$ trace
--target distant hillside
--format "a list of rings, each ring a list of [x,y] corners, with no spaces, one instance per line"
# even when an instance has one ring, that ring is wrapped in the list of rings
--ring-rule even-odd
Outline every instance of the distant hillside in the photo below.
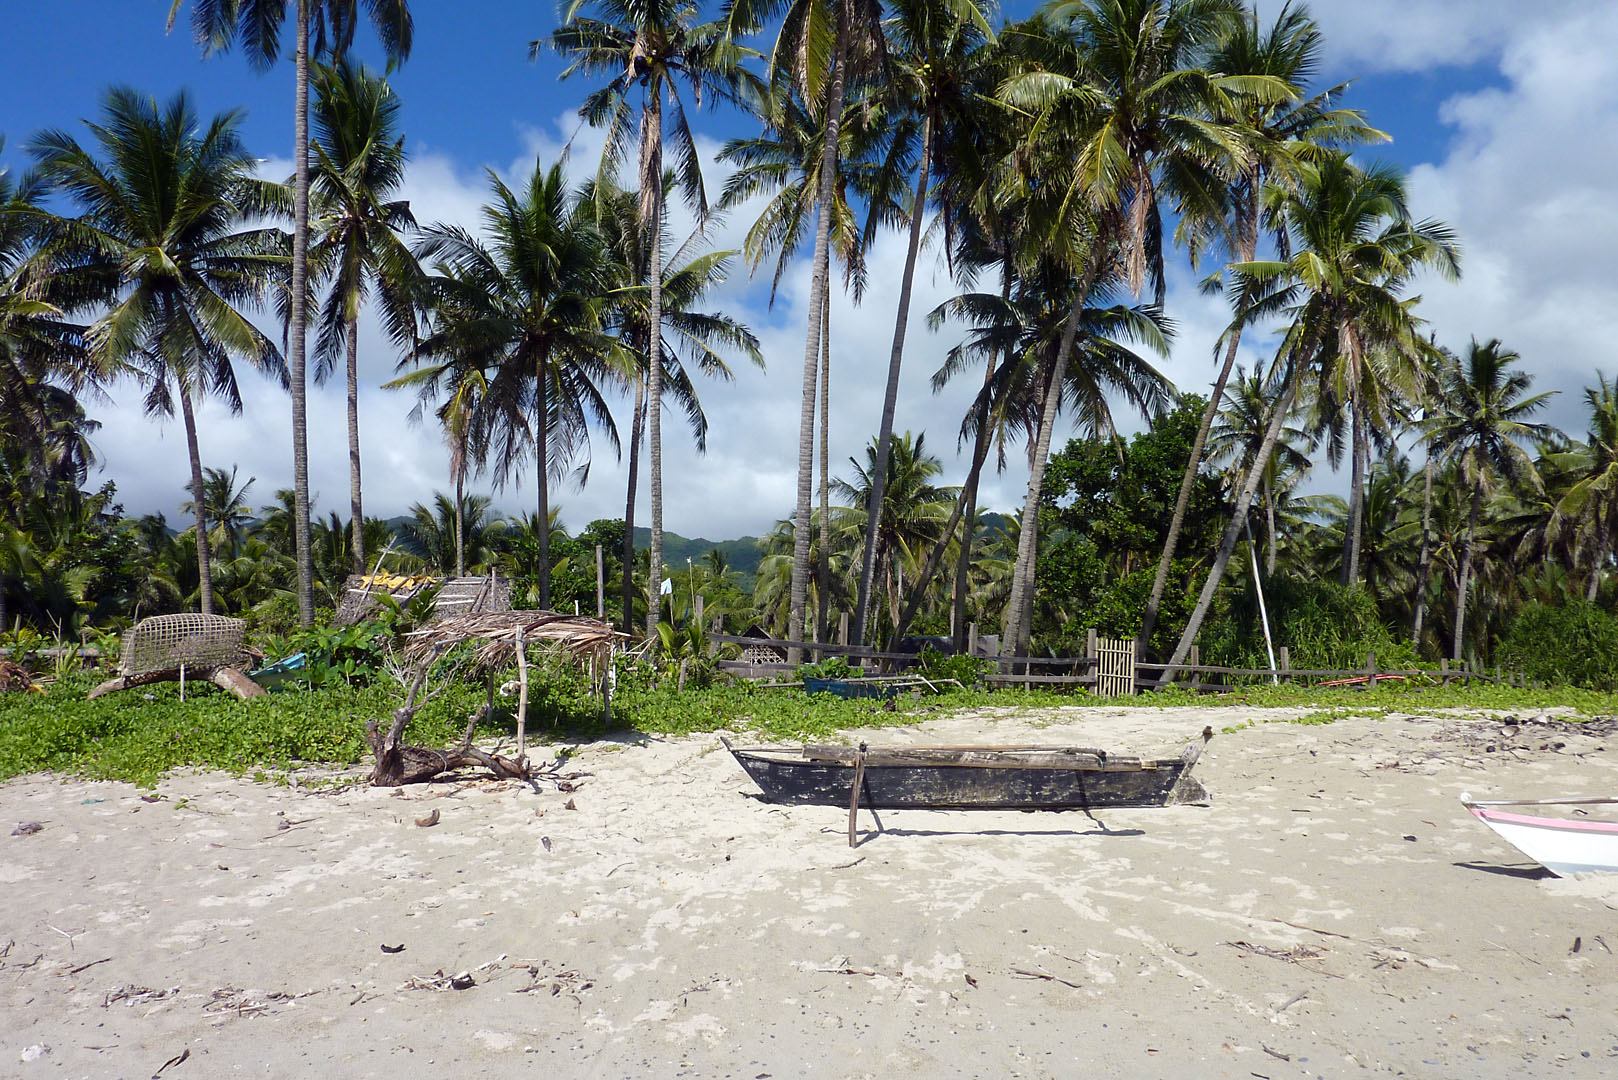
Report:
[[[703,538],[686,538],[666,530],[663,535],[663,561],[670,569],[682,566],[689,556],[694,564],[699,563],[707,552],[716,548],[724,555],[730,569],[749,578],[756,573],[761,556],[757,538],[750,536],[718,542]],[[649,547],[650,529],[637,526],[634,531],[637,550]]]

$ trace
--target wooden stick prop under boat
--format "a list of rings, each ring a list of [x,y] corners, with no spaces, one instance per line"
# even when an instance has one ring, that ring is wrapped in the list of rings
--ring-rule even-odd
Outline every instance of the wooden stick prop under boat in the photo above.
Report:
[[[773,803],[850,806],[850,846],[858,809],[1047,809],[1054,810],[1160,806],[1206,801],[1209,795],[1191,773],[1213,731],[1207,727],[1176,759],[1152,759],[1112,754],[1096,748],[1045,746],[937,746],[891,747],[806,745],[801,748],[738,748],[722,737],[721,742]]]
[[[1504,808],[1568,807],[1581,814],[1586,806],[1615,806],[1618,798],[1604,797],[1539,800],[1474,800],[1464,792],[1460,799],[1472,815],[1521,852],[1558,876],[1589,872],[1618,873],[1618,820],[1593,820],[1582,818],[1550,817]]]

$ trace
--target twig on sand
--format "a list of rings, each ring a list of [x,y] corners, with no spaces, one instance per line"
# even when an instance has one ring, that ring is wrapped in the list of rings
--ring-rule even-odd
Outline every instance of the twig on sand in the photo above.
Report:
[[[170,1066],[176,1065],[184,1062],[189,1059],[191,1053],[189,1048],[186,1048],[178,1055],[165,1062],[153,1075],[154,1079]]]
[[[53,925],[47,924],[49,929],[63,936],[68,939],[70,946],[70,950],[75,949],[74,940],[77,935],[83,933],[83,930],[72,932],[65,931]]]
[[[1085,989],[1082,985],[1056,976],[1046,972],[1018,968],[1013,970],[1014,975],[1021,978],[1049,981],[1059,983],[1075,989]]]
[[[1280,1014],[1286,1012],[1290,1007],[1307,998],[1309,994],[1309,990],[1307,989],[1295,995],[1283,1004],[1276,1008],[1275,1013]]]
[[[1289,1055],[1273,1050],[1265,1045],[1261,1044],[1261,1050],[1268,1055],[1280,1060],[1289,1062],[1293,1059]]]
[[[67,974],[71,975],[75,975],[91,967],[108,962],[113,958],[106,957],[71,969]]]
[[[845,869],[854,867],[865,861],[866,856],[861,856],[850,862],[827,867],[826,869],[835,870]]]

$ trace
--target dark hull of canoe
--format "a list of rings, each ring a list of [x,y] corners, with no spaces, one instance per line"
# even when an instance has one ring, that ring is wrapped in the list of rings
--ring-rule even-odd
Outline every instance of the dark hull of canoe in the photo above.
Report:
[[[865,765],[859,806],[876,809],[926,808],[935,809],[1086,809],[1159,806],[1206,799],[1206,792],[1187,772],[1187,763],[1163,760],[1154,768],[1130,770],[980,768],[946,765]],[[774,756],[733,749],[734,756],[772,803],[849,806],[852,797],[855,767],[834,762],[787,760]]]

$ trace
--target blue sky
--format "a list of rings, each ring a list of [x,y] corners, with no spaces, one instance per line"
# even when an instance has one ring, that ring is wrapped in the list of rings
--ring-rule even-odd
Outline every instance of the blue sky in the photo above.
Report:
[[[1466,246],[1467,275],[1458,287],[1424,282],[1424,311],[1443,342],[1459,348],[1469,335],[1498,336],[1520,350],[1544,388],[1562,389],[1550,419],[1581,431],[1578,389],[1617,367],[1610,345],[1618,316],[1618,197],[1618,9],[1563,0],[1534,4],[1532,16],[1513,0],[1319,0],[1311,6],[1327,34],[1328,58],[1320,85],[1355,78],[1350,100],[1395,139],[1377,153],[1409,169],[1415,213],[1452,221]],[[574,139],[574,168],[584,170],[600,143],[573,116],[587,84],[558,81],[559,58],[527,59],[527,44],[555,27],[553,6],[513,0],[415,0],[416,47],[395,76],[413,161],[408,193],[419,218],[473,222],[486,188],[485,167],[515,177]],[[80,132],[105,86],[122,83],[165,96],[185,86],[204,112],[245,108],[244,137],[271,169],[289,170],[292,82],[290,63],[260,75],[238,54],[203,60],[189,33],[187,7],[172,35],[162,32],[169,0],[57,0],[9,6],[0,64],[9,77],[0,105],[4,165],[23,167],[26,139],[45,126]],[[763,531],[791,508],[807,269],[800,260],[772,310],[765,281],[749,282],[741,268],[714,302],[751,323],[765,343],[769,372],[739,371],[735,383],[707,390],[712,429],[708,456],[696,457],[675,418],[668,425],[668,528],[715,538]],[[860,308],[839,299],[833,313],[833,473],[876,428],[902,250],[898,237],[886,237],[872,253],[874,290]],[[370,327],[361,334],[368,512],[390,515],[448,485],[437,435],[404,423],[411,401],[375,388],[398,359]],[[159,429],[140,417],[132,387],[117,387],[113,401],[91,404],[106,426],[97,441],[128,510],[176,512],[184,497],[184,439],[176,424]],[[951,438],[965,403],[961,393],[932,396],[926,380],[954,338],[927,332],[919,316],[954,290],[924,255],[902,386],[900,428],[926,429],[952,483],[964,474]],[[203,460],[258,478],[252,496],[262,503],[290,477],[287,400],[265,385],[238,419],[204,408]],[[1184,389],[1204,389],[1213,375],[1209,355],[1221,321],[1218,303],[1196,296],[1189,271],[1175,270],[1168,305],[1182,332],[1163,368]],[[319,510],[347,510],[340,393],[335,384],[314,394],[311,451]],[[588,486],[559,491],[568,525],[623,513],[622,467],[599,441]],[[704,113],[697,122],[707,150],[749,127],[740,115]],[[1020,503],[1026,471],[1015,467],[991,483],[988,501],[998,509]],[[514,511],[531,505],[532,487],[520,483],[496,495],[496,505]],[[715,244],[736,247],[748,221],[745,209],[715,231]],[[376,43],[362,35],[358,54],[378,62]],[[1256,340],[1246,358],[1258,362],[1265,342]]]

